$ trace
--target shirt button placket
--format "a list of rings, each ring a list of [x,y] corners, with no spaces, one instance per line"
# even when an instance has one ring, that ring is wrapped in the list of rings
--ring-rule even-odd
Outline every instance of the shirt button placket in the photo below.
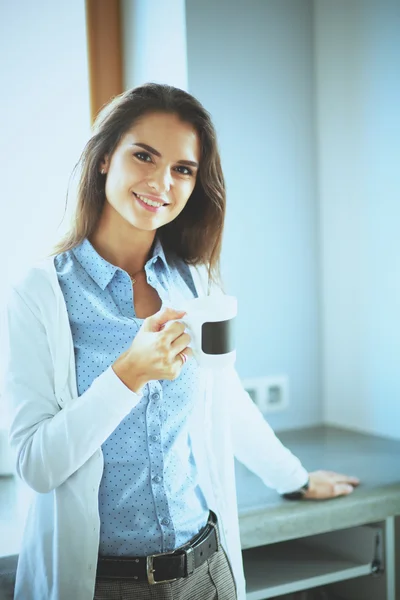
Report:
[[[161,441],[161,424],[159,414],[160,408],[161,390],[157,389],[156,385],[150,383],[150,402],[147,408],[147,428],[150,463],[152,490],[157,515],[160,520],[160,524],[165,527],[169,525],[171,521],[165,514],[168,504],[164,486],[162,485],[163,479],[164,460]]]

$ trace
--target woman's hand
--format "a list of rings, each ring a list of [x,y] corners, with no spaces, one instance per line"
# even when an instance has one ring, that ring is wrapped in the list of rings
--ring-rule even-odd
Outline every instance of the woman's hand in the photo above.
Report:
[[[358,478],[324,470],[320,470],[309,473],[309,488],[303,498],[319,500],[333,498],[338,496],[347,495],[353,492],[354,487],[358,485],[360,481]]]
[[[145,320],[129,349],[120,356],[112,366],[113,370],[128,388],[135,392],[139,391],[148,381],[162,379],[174,380],[179,376],[184,362],[180,354],[184,354],[188,358],[192,356],[192,351],[188,346],[191,337],[185,332],[185,325],[176,321],[185,315],[185,311],[177,311],[171,308],[165,308]]]

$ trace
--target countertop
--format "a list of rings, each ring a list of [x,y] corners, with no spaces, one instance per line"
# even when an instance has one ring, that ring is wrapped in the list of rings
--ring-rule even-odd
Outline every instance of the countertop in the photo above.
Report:
[[[348,496],[322,501],[285,501],[273,490],[266,487],[259,478],[237,462],[236,467],[241,543],[243,549],[306,536],[382,520],[390,516],[400,515],[400,441],[363,434],[337,428],[323,426],[278,433],[278,437],[302,462],[305,468],[309,471],[324,469],[359,477],[362,483]]]
[[[236,469],[240,527],[242,548],[248,548],[381,520],[393,515],[400,515],[400,442],[330,427],[316,427],[279,433],[278,437],[302,462],[307,470],[327,469],[358,476],[362,484],[349,496],[326,501],[285,501],[273,490],[266,487],[259,478],[237,462]],[[15,477],[0,477],[0,557],[19,553],[24,520],[31,494]]]

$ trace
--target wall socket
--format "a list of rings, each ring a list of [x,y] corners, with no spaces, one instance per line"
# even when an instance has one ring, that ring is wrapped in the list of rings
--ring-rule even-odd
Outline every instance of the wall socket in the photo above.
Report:
[[[289,388],[288,377],[285,375],[277,375],[279,376],[259,377],[242,380],[243,386],[262,413],[268,413],[281,411],[286,409],[289,405]]]

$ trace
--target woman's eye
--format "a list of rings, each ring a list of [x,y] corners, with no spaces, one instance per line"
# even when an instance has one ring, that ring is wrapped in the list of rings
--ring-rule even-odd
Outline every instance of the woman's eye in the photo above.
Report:
[[[141,161],[144,162],[151,162],[152,160],[150,154],[149,154],[145,152],[138,152],[133,155],[136,157]]]
[[[175,169],[180,173],[184,175],[189,175],[189,176],[193,175],[193,171],[189,168],[184,166],[179,166]]]

